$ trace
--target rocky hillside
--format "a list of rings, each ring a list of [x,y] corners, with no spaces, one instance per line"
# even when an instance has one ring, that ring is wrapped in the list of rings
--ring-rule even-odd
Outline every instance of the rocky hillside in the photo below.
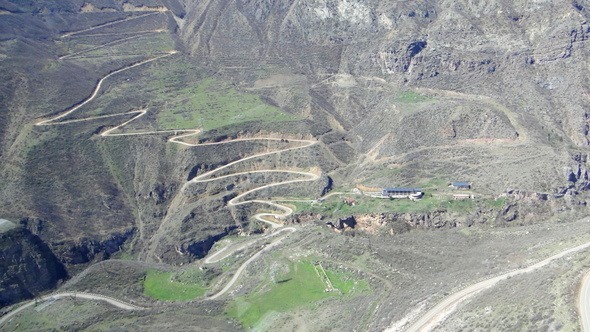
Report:
[[[490,4],[475,4],[469,1],[294,1],[269,1],[220,1],[206,5],[201,2],[189,3],[181,35],[192,55],[223,67],[233,63],[254,66],[277,63],[289,68],[292,74],[304,73],[311,82],[320,82],[305,92],[316,121],[325,117],[334,130],[348,133],[344,144],[330,146],[335,154],[369,154],[375,161],[399,164],[413,170],[415,179],[430,174],[441,174],[474,179],[495,191],[507,186],[546,190],[562,183],[561,173],[568,157],[561,147],[568,144],[581,148],[587,145],[586,115],[587,71],[586,35],[588,31],[586,5],[582,2],[537,2],[531,7],[528,2],[496,1]],[[407,98],[399,91],[418,87],[419,98]],[[266,92],[278,100],[284,92],[279,87]]]
[[[316,198],[334,186],[411,186],[427,181],[471,180],[480,194],[496,196],[510,189],[547,194],[582,193],[588,188],[587,153],[590,132],[587,35],[590,1],[496,1],[478,4],[472,1],[280,0],[159,1],[153,0],[77,0],[40,2],[4,0],[0,2],[0,132],[0,213],[20,223],[47,245],[48,252],[73,272],[90,263],[124,253],[140,260],[185,263],[204,256],[215,241],[232,232],[261,228],[250,217],[268,206],[229,207],[227,202],[241,193],[269,183],[293,180],[293,175],[237,176],[228,181],[185,186],[187,180],[248,156],[277,149],[278,145],[245,143],[191,148],[166,141],[170,134],[108,137],[98,135],[130,118],[119,113],[147,109],[146,116],[126,127],[128,131],[204,129],[196,142],[216,142],[238,138],[268,136],[317,140],[314,147],[268,155],[237,164],[223,173],[273,169],[314,170],[321,177],[307,186],[295,183],[259,191],[247,198],[292,197]],[[171,56],[109,77],[94,100],[67,120],[101,116],[96,120],[40,127],[33,124],[61,112],[89,97],[102,77],[150,57],[165,54]],[[256,114],[259,110],[273,111],[290,122],[273,121],[269,114]],[[258,117],[244,120],[247,103]],[[95,29],[72,38],[72,32]]]

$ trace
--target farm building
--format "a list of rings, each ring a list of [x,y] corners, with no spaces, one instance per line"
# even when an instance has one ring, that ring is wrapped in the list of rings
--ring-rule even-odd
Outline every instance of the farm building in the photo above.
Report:
[[[423,196],[423,194],[422,189],[418,188],[384,188],[382,191],[382,196],[384,197],[395,198],[419,198]]]
[[[449,185],[455,189],[471,189],[471,183],[467,182],[459,181],[454,181],[456,182],[451,182],[451,185]]]

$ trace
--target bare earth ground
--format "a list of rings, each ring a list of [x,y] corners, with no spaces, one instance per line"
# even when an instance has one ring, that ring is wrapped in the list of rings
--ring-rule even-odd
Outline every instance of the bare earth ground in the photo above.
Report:
[[[545,331],[581,331],[578,312],[574,304],[577,302],[579,286],[582,276],[588,268],[590,261],[588,252],[580,252],[554,262],[547,266],[533,273],[513,277],[500,283],[496,286],[477,295],[472,299],[461,305],[457,312],[452,315],[433,331],[501,331],[512,330]]]

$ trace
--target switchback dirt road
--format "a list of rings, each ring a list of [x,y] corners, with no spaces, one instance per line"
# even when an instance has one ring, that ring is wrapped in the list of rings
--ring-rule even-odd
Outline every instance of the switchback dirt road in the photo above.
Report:
[[[143,109],[120,113],[87,117],[75,119],[65,119],[96,98],[101,90],[104,82],[111,77],[126,71],[175,54],[177,51],[170,51],[165,54],[147,59],[121,68],[107,74],[98,81],[90,96],[68,109],[55,115],[37,122],[37,126],[65,125],[75,123],[100,120],[118,117],[131,116],[131,118],[101,133],[101,137],[114,137],[165,134],[172,135],[168,140],[169,142],[192,148],[196,147],[227,144],[252,141],[270,141],[295,143],[297,145],[256,154],[242,158],[197,176],[183,185],[181,192],[191,183],[203,183],[222,180],[238,176],[257,174],[282,173],[288,175],[295,175],[299,178],[271,183],[241,193],[228,202],[228,206],[237,206],[247,204],[261,204],[269,206],[281,212],[256,213],[253,218],[269,225],[273,228],[282,228],[270,235],[274,236],[286,232],[295,232],[296,228],[290,227],[284,228],[274,220],[283,219],[294,212],[291,208],[272,200],[252,199],[246,201],[245,197],[258,191],[277,186],[318,180],[321,176],[317,172],[283,169],[269,169],[237,172],[220,176],[215,176],[221,171],[239,163],[266,156],[306,148],[318,143],[317,141],[304,139],[265,137],[241,138],[219,142],[191,143],[184,140],[189,137],[199,135],[201,129],[124,132],[123,128],[132,122],[147,114],[148,110]],[[257,252],[240,266],[229,282],[222,290],[206,299],[215,299],[226,293],[233,285],[247,266],[263,253],[279,245],[288,234],[284,234]],[[118,22],[113,22],[90,28],[65,34],[64,37],[71,37],[80,33],[88,32],[100,27],[111,25]],[[231,255],[236,250],[233,250],[218,258],[219,252],[206,259],[205,263],[215,262]],[[130,36],[95,48],[100,48],[118,42],[129,40],[138,36]],[[137,19],[151,14],[147,14],[127,19]],[[253,244],[259,240],[248,241],[248,245]],[[24,308],[19,308],[13,315]],[[61,58],[66,59],[74,54]]]

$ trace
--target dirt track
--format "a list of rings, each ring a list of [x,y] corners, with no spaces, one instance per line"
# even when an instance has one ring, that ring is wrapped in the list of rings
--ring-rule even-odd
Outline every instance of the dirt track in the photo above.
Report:
[[[199,129],[125,132],[123,128],[148,113],[147,108],[128,112],[68,120],[62,120],[79,110],[97,97],[105,81],[113,76],[123,72],[175,54],[176,50],[169,53],[144,60],[116,70],[102,77],[98,82],[90,96],[79,103],[66,110],[46,119],[36,122],[37,126],[65,125],[80,122],[101,120],[118,117],[131,116],[131,118],[114,127],[102,132],[99,136],[106,137],[137,136],[144,135],[171,134],[169,142],[192,148],[204,146],[218,145],[251,141],[284,141],[284,138],[267,137],[251,138],[240,138],[221,142],[199,143],[189,143],[182,139],[197,135],[202,131]],[[298,179],[271,183],[243,192],[228,202],[229,206],[235,206],[249,204],[263,204],[275,208],[281,212],[255,214],[253,218],[269,225],[273,228],[278,228],[283,226],[272,220],[280,219],[290,215],[293,211],[290,207],[280,204],[275,201],[258,199],[244,200],[246,196],[267,188],[295,183],[315,181],[319,179],[320,175],[316,173],[297,170],[281,169],[270,169],[240,172],[214,177],[217,173],[236,164],[253,159],[280,153],[310,147],[318,142],[314,140],[296,139],[289,138],[288,142],[299,144],[292,147],[251,155],[229,163],[216,169],[202,174],[185,183],[181,190],[185,189],[189,183],[201,183],[224,180],[231,177],[261,173],[281,173],[297,175]],[[263,253],[280,244],[287,234],[278,238],[264,248],[257,252],[241,265],[230,281],[225,286],[222,290],[207,299],[214,299],[220,297],[230,289],[237,280],[244,269],[253,261]],[[146,16],[152,14],[146,14],[66,34],[62,37],[70,37],[85,32],[91,31],[98,28],[128,20]],[[297,228],[289,227],[272,233],[273,236],[286,231],[295,232]],[[214,262],[219,252],[208,258],[205,263]],[[136,36],[131,36],[107,44],[110,44],[136,38]],[[229,255],[224,255],[220,260]],[[94,49],[106,46],[102,45]],[[248,244],[254,244],[256,240]]]
[[[239,267],[232,277],[232,279],[226,284],[224,288],[215,294],[206,298],[206,300],[212,300],[218,298],[226,293],[234,284],[238,279],[241,274],[248,266],[252,262],[265,252],[270,250],[274,247],[279,245],[288,235],[285,235],[278,238],[271,243],[264,247],[253,255]],[[296,228],[292,227],[285,227],[276,232],[275,235],[285,231],[288,231],[292,233],[296,231]]]
[[[584,332],[590,332],[590,271],[584,275],[582,280],[579,292],[578,299],[578,308],[580,317],[581,329]]]
[[[60,293],[55,293],[41,298],[41,301],[45,301],[56,300],[64,298],[70,298],[91,300],[107,302],[109,304],[121,309],[126,310],[142,310],[146,308],[124,302],[114,298],[96,294],[79,292],[62,292]],[[13,316],[26,309],[37,304],[38,301],[33,300],[28,302],[0,318],[0,327]]]
[[[133,20],[152,15],[162,13],[160,12],[149,12],[149,13],[133,16],[128,17],[123,19],[105,23],[88,28],[70,32],[64,33],[61,38],[71,37],[73,36],[82,34],[86,32],[91,31],[105,27]]]
[[[590,242],[568,249],[527,267],[515,270],[509,272],[480,282],[467,287],[445,298],[438,304],[423,315],[406,330],[406,332],[430,331],[447,318],[463,302],[478,293],[494,286],[499,282],[518,275],[531,272],[547,265],[554,260],[559,259],[590,247]],[[392,329],[385,331],[394,331]]]

